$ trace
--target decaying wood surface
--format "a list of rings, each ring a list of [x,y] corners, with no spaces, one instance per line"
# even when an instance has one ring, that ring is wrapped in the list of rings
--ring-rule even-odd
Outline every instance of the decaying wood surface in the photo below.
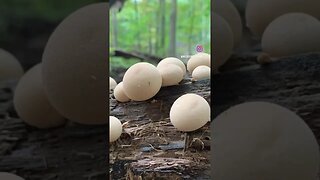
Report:
[[[316,53],[311,54],[304,54],[278,59],[280,60],[264,65],[260,65],[256,63],[256,55],[252,55],[245,58],[236,58],[223,68],[224,72],[218,74],[213,77],[214,106],[213,116],[216,116],[223,111],[233,105],[248,101],[264,101],[276,103],[292,110],[302,117],[313,131],[320,144],[320,54]],[[232,67],[240,66],[240,64],[246,64],[237,69]]]
[[[110,111],[111,115],[118,117],[124,125],[124,132],[118,141],[112,144],[110,150],[111,179],[177,179],[210,179],[210,161],[209,157],[210,149],[210,132],[209,123],[202,128],[194,132],[186,134],[176,130],[170,122],[169,115],[170,108],[175,100],[182,95],[188,93],[195,93],[200,95],[210,102],[210,81],[207,80],[191,83],[189,79],[180,84],[180,85],[162,88],[160,92],[155,97],[148,101],[138,102],[118,103],[111,95],[110,104],[111,104]]]
[[[69,124],[65,126],[57,128],[45,130],[39,130],[28,126],[18,118],[13,108],[12,101],[14,83],[7,84],[1,84],[0,89],[0,171],[11,172],[16,174],[28,180],[106,180],[106,174],[107,140],[106,136],[107,130],[107,126],[85,126],[73,124]]]

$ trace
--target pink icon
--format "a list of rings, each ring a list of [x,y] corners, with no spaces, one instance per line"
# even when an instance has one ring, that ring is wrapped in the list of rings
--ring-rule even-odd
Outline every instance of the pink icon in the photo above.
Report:
[[[203,46],[201,45],[197,45],[196,47],[196,51],[199,52],[203,52]]]

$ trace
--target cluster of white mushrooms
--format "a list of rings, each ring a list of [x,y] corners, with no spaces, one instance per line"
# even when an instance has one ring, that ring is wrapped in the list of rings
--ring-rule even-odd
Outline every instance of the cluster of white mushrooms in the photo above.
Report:
[[[107,3],[96,3],[83,7],[71,14],[60,23],[50,37],[43,52],[42,62],[36,65],[23,74],[21,68],[17,64],[15,58],[0,50],[0,61],[7,65],[3,71],[1,66],[0,77],[20,77],[14,93],[14,106],[16,111],[20,118],[30,125],[39,128],[53,128],[65,124],[67,120],[83,124],[107,124],[108,120],[106,116],[107,97],[106,86],[106,70],[108,66],[105,60],[106,56],[105,49],[105,39],[100,37],[104,37],[107,30],[105,19],[107,18],[106,9],[108,9]],[[17,67],[14,70],[13,66]]]
[[[320,10],[320,1],[316,0],[258,0],[248,0],[245,9],[245,17],[246,25],[257,39],[261,41],[262,49],[263,53],[257,59],[259,63],[269,62],[280,57],[289,56],[303,53],[318,52],[320,51]],[[213,26],[214,28],[212,40],[215,46],[213,66],[214,68],[214,72],[218,72],[218,68],[222,66],[230,57],[234,48],[240,45],[243,32],[243,24],[238,10],[230,0],[213,0]]]
[[[247,2],[246,15],[247,26],[256,37],[261,38],[262,48],[263,52],[267,54],[271,58],[275,58],[287,56],[304,53],[316,52],[320,52],[320,10],[319,12],[320,5],[320,1],[316,0],[284,0],[280,1],[274,0],[262,0],[260,1],[250,0]]]
[[[192,81],[197,81],[206,79],[210,79],[210,55],[206,53],[198,53],[192,56],[191,56],[187,63],[187,67],[180,59],[173,57],[168,57],[160,61],[157,66],[144,62],[137,63],[131,66],[125,73],[122,81],[118,85],[113,78],[109,77],[109,82],[110,90],[113,90],[113,94],[116,100],[120,102],[137,101],[143,101],[151,99],[160,91],[161,87],[178,85],[184,78],[188,71],[192,77]],[[170,111],[170,120],[174,127],[181,131],[193,131],[198,129],[205,125],[210,119],[210,105],[204,98],[196,94],[188,93],[178,98],[173,104]],[[120,137],[122,130],[122,126],[120,120],[114,116],[110,116],[110,142],[114,142]]]

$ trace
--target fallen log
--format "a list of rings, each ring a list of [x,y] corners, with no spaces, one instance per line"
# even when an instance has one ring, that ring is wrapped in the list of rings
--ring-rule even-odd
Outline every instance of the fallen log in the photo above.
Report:
[[[163,59],[164,58],[152,55],[149,54],[136,51],[130,52],[125,51],[121,50],[115,50],[112,54],[112,56],[118,57],[129,58],[135,58],[140,60],[143,61],[158,63],[161,59]]]
[[[142,102],[137,102],[119,103],[110,95],[110,111],[111,115],[118,117],[124,125],[124,133],[116,143],[113,143],[110,149],[110,172],[113,179],[120,179],[125,177],[128,179],[172,179],[210,179],[210,164],[209,160],[210,148],[210,128],[209,123],[202,128],[194,132],[186,134],[176,130],[170,122],[169,113],[172,104],[177,98],[186,93],[195,93],[200,95],[210,102],[210,80],[205,80],[192,83],[186,80],[179,85],[163,88],[155,97],[150,100]]]
[[[213,77],[214,106],[213,116],[216,116],[231,106],[248,101],[264,101],[276,103],[292,110],[302,117],[312,130],[320,143],[320,54],[315,53],[313,54],[305,54],[282,58],[277,61],[264,65],[260,65],[251,61],[257,57],[253,56],[245,59],[252,64],[242,69],[229,68],[225,66],[225,72],[218,74]],[[237,62],[229,62],[231,64]]]

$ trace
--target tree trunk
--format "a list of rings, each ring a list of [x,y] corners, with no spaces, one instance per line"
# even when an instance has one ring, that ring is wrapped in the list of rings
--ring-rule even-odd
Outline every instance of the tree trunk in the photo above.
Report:
[[[137,0],[135,0],[134,3],[135,12],[136,18],[136,23],[138,27],[139,25],[139,15],[138,4]],[[136,40],[137,49],[140,50],[141,50],[141,42],[140,33],[140,29],[139,27],[136,35],[137,39]]]
[[[176,55],[176,26],[177,10],[177,0],[172,0],[171,14],[170,17],[170,38],[169,51],[169,55],[175,57]]]
[[[161,11],[160,15],[161,17],[161,21],[160,25],[161,27],[160,40],[161,42],[160,41],[161,52],[161,56],[165,56],[166,55],[165,53],[165,49],[166,29],[165,15],[166,11],[166,1],[164,0],[159,0],[160,2],[160,7]]]
[[[154,45],[155,49],[154,54],[158,54],[159,53],[160,37],[161,39],[160,34],[161,29],[160,31],[161,26],[160,28],[161,22],[160,24],[161,20],[161,4],[159,4],[157,12],[154,17],[155,17],[155,24],[156,28],[155,41]]]
[[[113,36],[113,47],[116,48],[118,47],[118,26],[117,15],[117,11],[115,9],[111,9],[112,15],[112,20]]]
[[[152,42],[152,29],[151,31],[152,26],[152,22],[149,22],[148,34],[149,34],[148,42],[149,46],[149,54],[152,54],[153,45]]]
[[[193,36],[194,20],[194,14],[195,10],[193,9],[197,9],[194,7],[198,4],[196,2],[195,4],[191,6],[190,13],[191,17],[190,24],[189,30],[190,29],[189,33],[188,46],[188,51],[189,55],[193,54],[192,47],[194,46],[191,46],[195,43],[194,40]]]

